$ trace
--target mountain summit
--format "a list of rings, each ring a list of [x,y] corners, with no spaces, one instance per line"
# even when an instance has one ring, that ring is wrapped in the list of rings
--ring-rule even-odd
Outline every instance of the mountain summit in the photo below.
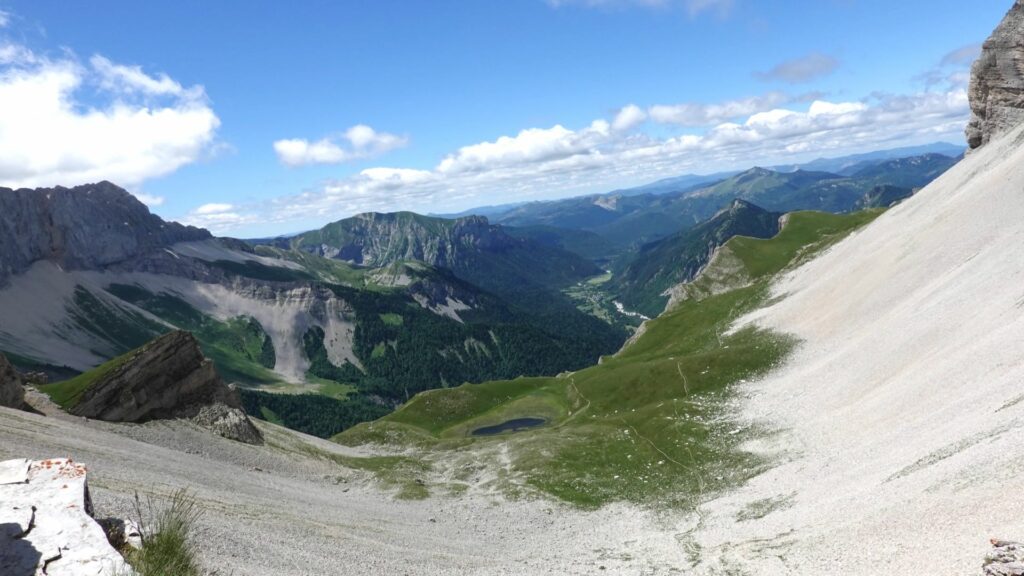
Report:
[[[51,261],[66,269],[92,269],[120,262],[178,242],[211,239],[211,234],[206,230],[165,221],[149,212],[147,207],[125,190],[107,181],[70,188],[63,187],[13,190],[0,187],[0,287],[12,276],[26,270],[33,263],[40,260]]]

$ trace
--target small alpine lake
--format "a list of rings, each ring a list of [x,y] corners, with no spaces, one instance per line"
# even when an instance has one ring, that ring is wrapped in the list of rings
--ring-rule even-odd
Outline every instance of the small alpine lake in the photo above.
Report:
[[[516,418],[504,422],[500,424],[478,428],[472,431],[471,436],[493,436],[507,431],[516,432],[546,424],[547,420],[540,418]]]

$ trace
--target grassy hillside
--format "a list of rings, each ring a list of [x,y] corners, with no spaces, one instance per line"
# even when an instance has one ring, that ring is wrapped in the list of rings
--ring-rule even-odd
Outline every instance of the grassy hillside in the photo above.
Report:
[[[691,280],[710,259],[715,249],[734,236],[740,235],[761,238],[773,237],[778,231],[780,214],[767,211],[747,202],[737,200],[728,208],[720,212],[710,220],[642,247],[636,255],[617,271],[610,287],[627,307],[650,317],[655,317],[663,311],[669,299],[662,294],[674,285]]]
[[[521,378],[421,393],[392,414],[376,422],[358,425],[335,438],[343,444],[377,443],[401,448],[418,447],[420,458],[453,469],[445,488],[456,491],[468,481],[463,470],[496,469],[497,487],[508,490],[535,489],[586,507],[619,500],[689,506],[703,493],[742,481],[760,470],[757,458],[738,449],[752,431],[738,429],[727,417],[725,405],[732,383],[756,377],[778,365],[795,343],[790,338],[754,328],[728,332],[735,319],[765,303],[771,279],[781,271],[810,256],[875,218],[878,210],[843,216],[805,212],[792,214],[783,230],[769,241],[736,236],[726,244],[740,267],[727,270],[733,289],[702,298],[689,299],[648,324],[645,332],[630,346],[596,366],[550,378]],[[487,438],[469,436],[473,430],[519,418],[542,418],[547,423],[539,428]],[[709,282],[703,275],[696,283]]]

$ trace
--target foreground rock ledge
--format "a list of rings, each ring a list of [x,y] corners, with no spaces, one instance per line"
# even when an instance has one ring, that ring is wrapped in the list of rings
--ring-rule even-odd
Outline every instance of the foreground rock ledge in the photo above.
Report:
[[[110,545],[102,528],[93,518],[87,484],[86,467],[67,459],[33,461],[19,459],[0,462],[0,574],[7,576],[30,576],[34,575],[63,576],[129,575],[134,574],[117,551]]]
[[[112,422],[144,422],[150,420],[184,418],[206,427],[227,438],[251,444],[262,444],[262,435],[244,413],[238,393],[223,382],[209,359],[205,358],[195,338],[186,331],[173,331],[154,340],[131,353],[97,378],[84,393],[80,401],[68,411],[75,415]]]

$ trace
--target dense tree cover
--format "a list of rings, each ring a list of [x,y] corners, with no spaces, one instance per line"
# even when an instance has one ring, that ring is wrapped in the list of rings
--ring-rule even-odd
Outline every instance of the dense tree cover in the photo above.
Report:
[[[354,396],[345,400],[341,400],[317,394],[276,394],[247,389],[240,390],[243,407],[248,414],[257,418],[266,419],[267,414],[264,409],[280,424],[295,430],[323,438],[328,438],[358,423],[377,419],[389,413],[389,409],[362,396]]]
[[[390,403],[404,402],[416,393],[433,388],[528,375],[552,374],[585,366],[594,362],[599,354],[613,352],[622,340],[610,337],[600,347],[577,336],[586,326],[573,326],[572,321],[582,317],[577,314],[567,315],[564,322],[550,325],[548,330],[540,329],[529,317],[484,296],[478,303],[479,311],[462,311],[464,324],[423,308],[403,293],[373,293],[332,285],[332,290],[356,310],[356,323],[353,350],[362,363],[363,371],[350,364],[335,366],[329,362],[323,344],[324,334],[320,328],[311,328],[304,337],[304,347],[311,364],[310,373],[319,377],[355,385],[360,393],[381,398]],[[394,320],[396,315],[403,319],[400,323]]]

